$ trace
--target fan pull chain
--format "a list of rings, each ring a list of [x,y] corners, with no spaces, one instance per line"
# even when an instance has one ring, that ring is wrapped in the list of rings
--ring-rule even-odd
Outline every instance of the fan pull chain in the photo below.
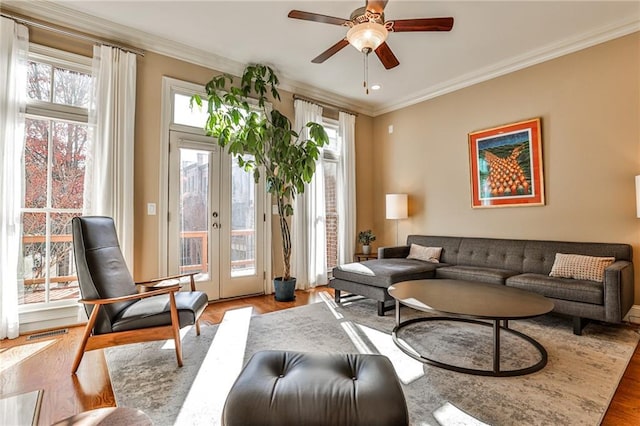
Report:
[[[370,51],[370,50],[363,49],[364,58],[364,80],[363,84],[365,89],[365,93],[368,95],[369,94],[368,83],[368,55]]]

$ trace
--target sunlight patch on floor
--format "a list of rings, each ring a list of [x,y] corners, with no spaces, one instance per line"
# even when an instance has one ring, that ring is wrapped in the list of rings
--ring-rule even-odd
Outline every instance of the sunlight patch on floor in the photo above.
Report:
[[[26,344],[9,348],[0,352],[0,372],[7,370],[43,350],[47,347],[56,342],[56,339],[52,340],[49,340]]]
[[[194,425],[201,424],[203,419],[207,419],[207,424],[220,424],[222,411],[228,392],[242,369],[252,312],[252,307],[231,310],[226,312],[197,374],[176,420],[174,424],[183,425]]]

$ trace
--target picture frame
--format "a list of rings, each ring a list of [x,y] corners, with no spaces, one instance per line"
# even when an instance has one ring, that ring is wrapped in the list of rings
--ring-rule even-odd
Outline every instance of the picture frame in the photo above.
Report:
[[[540,206],[545,204],[544,194],[543,165],[541,131],[541,121],[539,117],[468,133],[472,208],[512,207],[517,206]]]

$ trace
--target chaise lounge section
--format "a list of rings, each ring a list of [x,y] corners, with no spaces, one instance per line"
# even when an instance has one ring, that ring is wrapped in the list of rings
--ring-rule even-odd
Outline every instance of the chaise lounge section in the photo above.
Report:
[[[574,334],[580,334],[588,319],[619,324],[631,308],[634,300],[634,277],[631,246],[627,244],[500,239],[438,236],[410,235],[405,246],[379,248],[378,259],[343,265],[335,268],[329,286],[335,289],[336,303],[341,301],[343,291],[373,299],[378,302],[378,315],[384,315],[385,311],[393,308],[392,298],[388,293],[387,288],[394,283],[408,280],[444,278],[502,284],[541,294],[553,300],[555,305],[554,312],[574,317]],[[550,275],[557,253],[601,257],[612,257],[616,259],[604,270],[602,282],[584,279],[564,278]],[[439,263],[407,258],[412,244],[424,247],[442,248]]]

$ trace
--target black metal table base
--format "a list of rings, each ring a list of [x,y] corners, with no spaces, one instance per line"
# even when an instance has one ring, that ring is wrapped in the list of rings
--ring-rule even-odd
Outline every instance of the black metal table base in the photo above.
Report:
[[[413,319],[402,322],[399,321],[399,309],[396,310],[396,325],[392,332],[392,337],[395,344],[405,353],[416,360],[441,368],[449,370],[468,374],[484,376],[505,377],[517,376],[529,374],[541,370],[547,363],[547,353],[543,346],[532,338],[518,331],[508,328],[508,323],[504,320],[504,325],[500,325],[500,319],[492,320],[493,323],[467,318],[438,316]],[[428,321],[453,321],[471,323],[491,327],[493,328],[493,369],[489,370],[468,368],[450,364],[431,359],[419,354],[407,346],[397,335],[399,330],[409,325],[420,322],[425,322]],[[500,330],[503,330],[528,342],[536,348],[541,356],[540,361],[533,365],[523,368],[511,370],[500,370]]]

